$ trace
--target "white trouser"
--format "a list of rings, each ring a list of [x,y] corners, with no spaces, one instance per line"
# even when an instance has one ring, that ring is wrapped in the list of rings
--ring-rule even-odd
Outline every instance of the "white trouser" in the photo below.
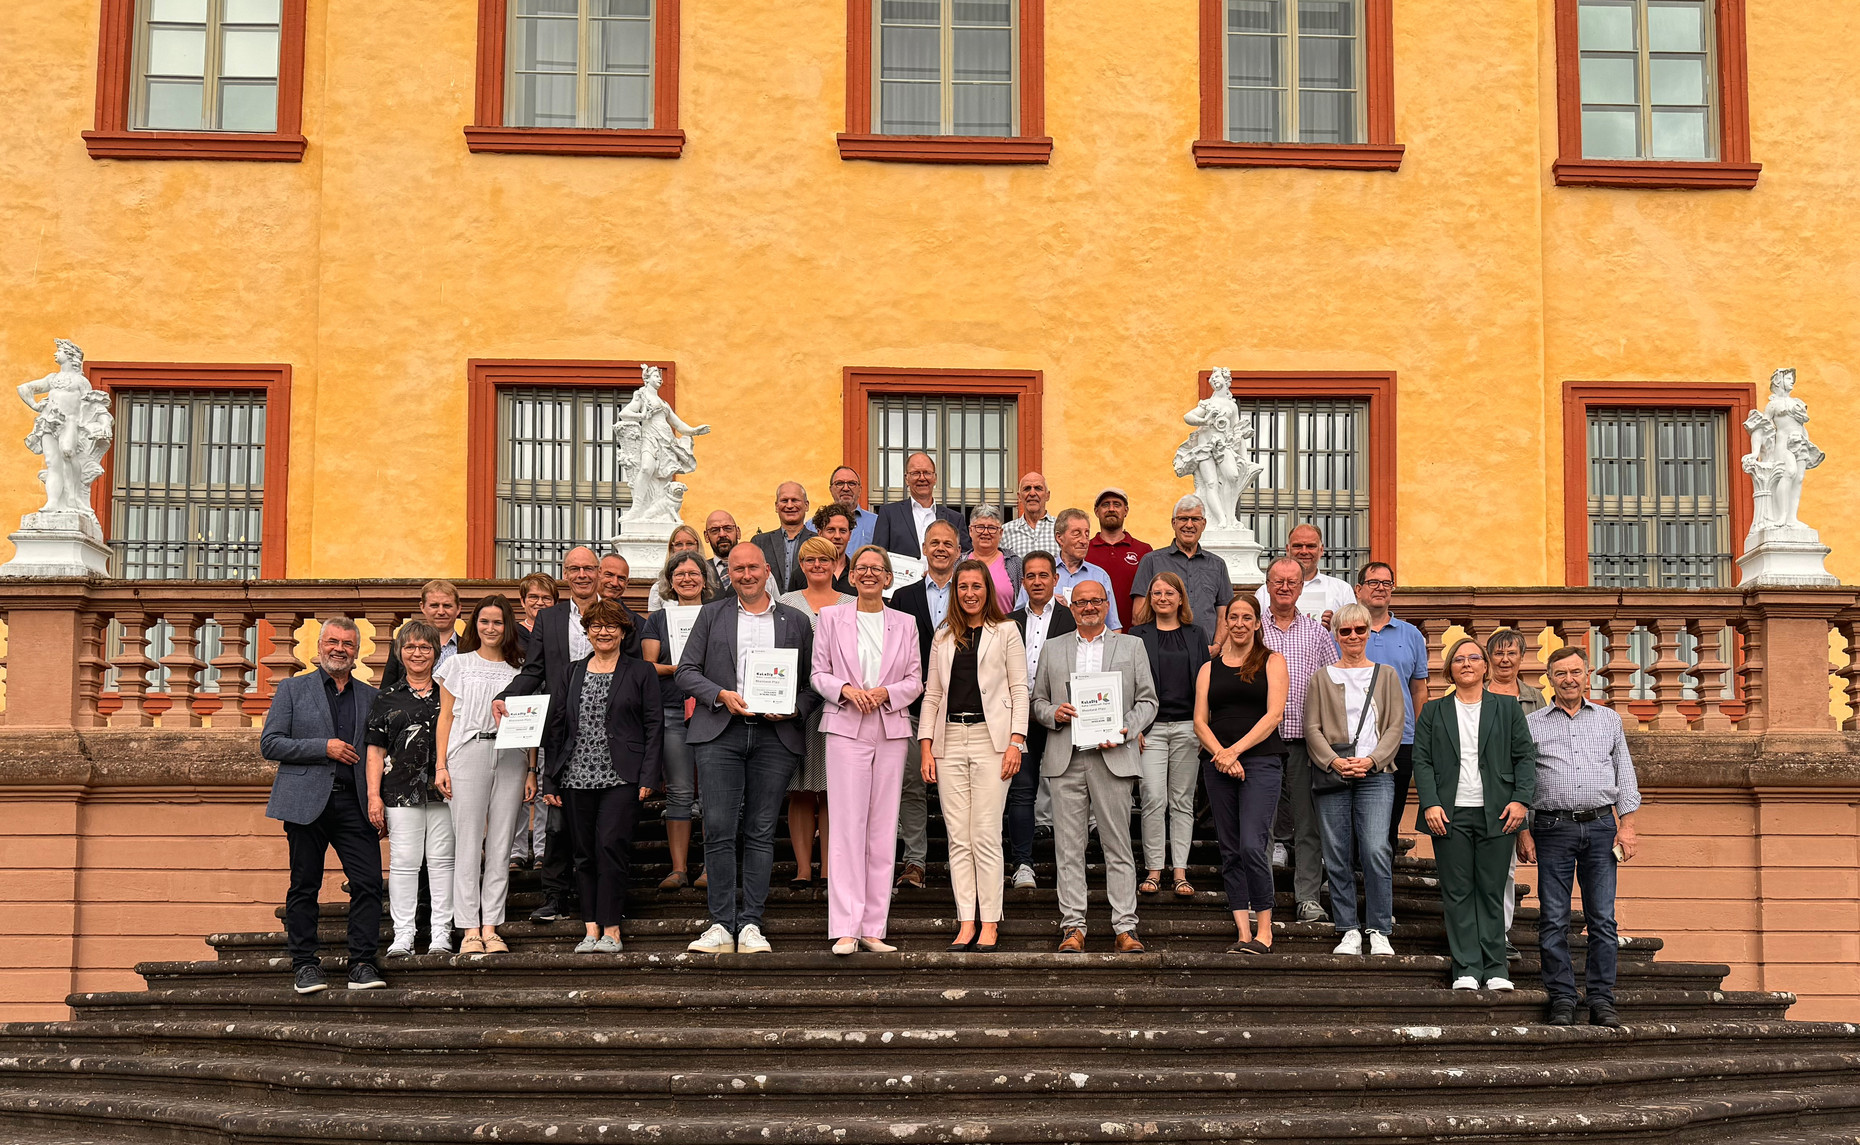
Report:
[[[389,904],[396,945],[412,947],[414,943],[419,874],[422,865],[427,866],[432,907],[428,939],[449,944],[451,931],[455,852],[451,813],[447,803],[435,800],[419,807],[389,807],[385,808],[389,839]]]
[[[454,923],[463,929],[504,923],[508,876],[508,847],[522,803],[528,754],[522,749],[494,750],[492,739],[471,740],[449,754],[447,764],[452,784],[451,808],[457,855],[454,886]]]

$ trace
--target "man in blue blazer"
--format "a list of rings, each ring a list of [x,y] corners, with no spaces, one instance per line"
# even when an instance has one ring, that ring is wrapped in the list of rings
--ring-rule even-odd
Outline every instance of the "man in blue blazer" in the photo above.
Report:
[[[762,551],[756,545],[737,545],[729,551],[729,568],[736,595],[705,604],[687,638],[675,679],[694,701],[687,728],[703,796],[704,844],[710,928],[688,948],[697,953],[760,953],[771,949],[760,928],[771,879],[776,825],[791,777],[804,756],[807,719],[822,703],[810,686],[813,627],[805,613],[771,599],[767,591],[768,567]],[[741,682],[750,651],[797,649],[794,712],[780,715],[751,713]],[[740,881],[735,848],[740,832],[743,856]]]
[[[922,558],[921,543],[926,527],[934,520],[945,520],[956,530],[960,552],[967,552],[971,548],[965,518],[961,512],[951,507],[934,503],[937,474],[935,462],[927,453],[912,453],[906,462],[905,481],[910,498],[878,507],[872,542],[888,551],[913,558]]]
[[[357,770],[364,758],[363,736],[376,689],[351,677],[360,646],[356,622],[344,616],[323,620],[317,644],[317,670],[278,682],[259,741],[264,758],[278,764],[265,815],[283,821],[288,843],[290,880],[285,907],[286,946],[292,959],[297,993],[306,995],[327,989],[318,955],[318,895],[324,876],[327,851],[333,846],[349,883],[348,936],[349,958],[348,989],[373,989],[385,985],[375,967],[380,928],[383,886],[379,841],[383,837],[367,820],[367,782]]]

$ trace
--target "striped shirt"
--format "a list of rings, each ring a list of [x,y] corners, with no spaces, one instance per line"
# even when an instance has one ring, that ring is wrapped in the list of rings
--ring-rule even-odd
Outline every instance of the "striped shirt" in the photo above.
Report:
[[[1536,796],[1533,805],[1535,810],[1586,811],[1611,805],[1622,815],[1636,811],[1642,803],[1620,716],[1609,709],[1586,700],[1574,715],[1555,703],[1531,713],[1526,719],[1538,751]]]
[[[1058,556],[1055,535],[1055,518],[1049,514],[1042,517],[1038,524],[1029,525],[1024,515],[1015,517],[1004,526],[1000,548],[1020,558],[1025,558],[1029,552],[1042,551]]]
[[[1278,731],[1281,739],[1298,740],[1304,737],[1303,718],[1304,702],[1309,682],[1316,672],[1338,661],[1339,653],[1330,632],[1318,621],[1303,613],[1296,614],[1290,628],[1281,630],[1268,611],[1259,632],[1267,647],[1283,656],[1287,666],[1289,685],[1284,715]]]

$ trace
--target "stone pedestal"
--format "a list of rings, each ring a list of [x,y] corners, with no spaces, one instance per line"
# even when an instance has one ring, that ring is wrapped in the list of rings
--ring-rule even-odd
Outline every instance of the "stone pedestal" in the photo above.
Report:
[[[671,535],[681,522],[675,520],[659,521],[634,521],[623,517],[619,535],[611,542],[615,550],[627,560],[630,571],[630,579],[637,581],[650,581],[657,577],[664,564]]]
[[[103,541],[101,529],[94,515],[86,512],[42,511],[26,515],[22,520],[21,529],[9,536],[16,549],[13,559],[0,566],[0,577],[69,577],[108,576],[110,551]]]
[[[1264,550],[1250,529],[1241,528],[1236,530],[1208,530],[1201,537],[1200,546],[1223,560],[1228,567],[1230,582],[1237,586],[1258,586],[1264,579],[1260,563]]]
[[[1830,586],[1839,584],[1838,579],[1826,571],[1824,562],[1831,550],[1820,542],[1816,529],[1801,526],[1797,527],[1776,527],[1754,530],[1747,539],[1745,552],[1738,560],[1741,587],[1786,586]]]

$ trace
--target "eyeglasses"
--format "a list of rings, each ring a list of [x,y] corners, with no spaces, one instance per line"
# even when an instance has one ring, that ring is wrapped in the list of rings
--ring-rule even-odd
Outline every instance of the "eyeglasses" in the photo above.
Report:
[[[1454,657],[1451,662],[1452,665],[1459,666],[1483,663],[1485,659],[1484,655],[1474,654],[1469,654]]]
[[[1075,609],[1102,609],[1106,607],[1107,601],[1100,599],[1082,599],[1074,598],[1071,605]]]
[[[1370,628],[1366,625],[1357,625],[1355,626],[1341,627],[1335,630],[1338,636],[1356,636],[1367,635]]]
[[[971,533],[996,533],[1001,531],[1001,526],[994,524],[983,524],[971,522],[970,527]]]
[[[622,631],[621,626],[608,623],[597,623],[586,626],[586,631],[591,634],[597,632],[618,632]]]
[[[1172,518],[1174,523],[1181,524],[1205,524],[1205,516],[1176,516]]]
[[[1394,581],[1391,579],[1368,579],[1361,582],[1363,587],[1378,588],[1394,588]]]

